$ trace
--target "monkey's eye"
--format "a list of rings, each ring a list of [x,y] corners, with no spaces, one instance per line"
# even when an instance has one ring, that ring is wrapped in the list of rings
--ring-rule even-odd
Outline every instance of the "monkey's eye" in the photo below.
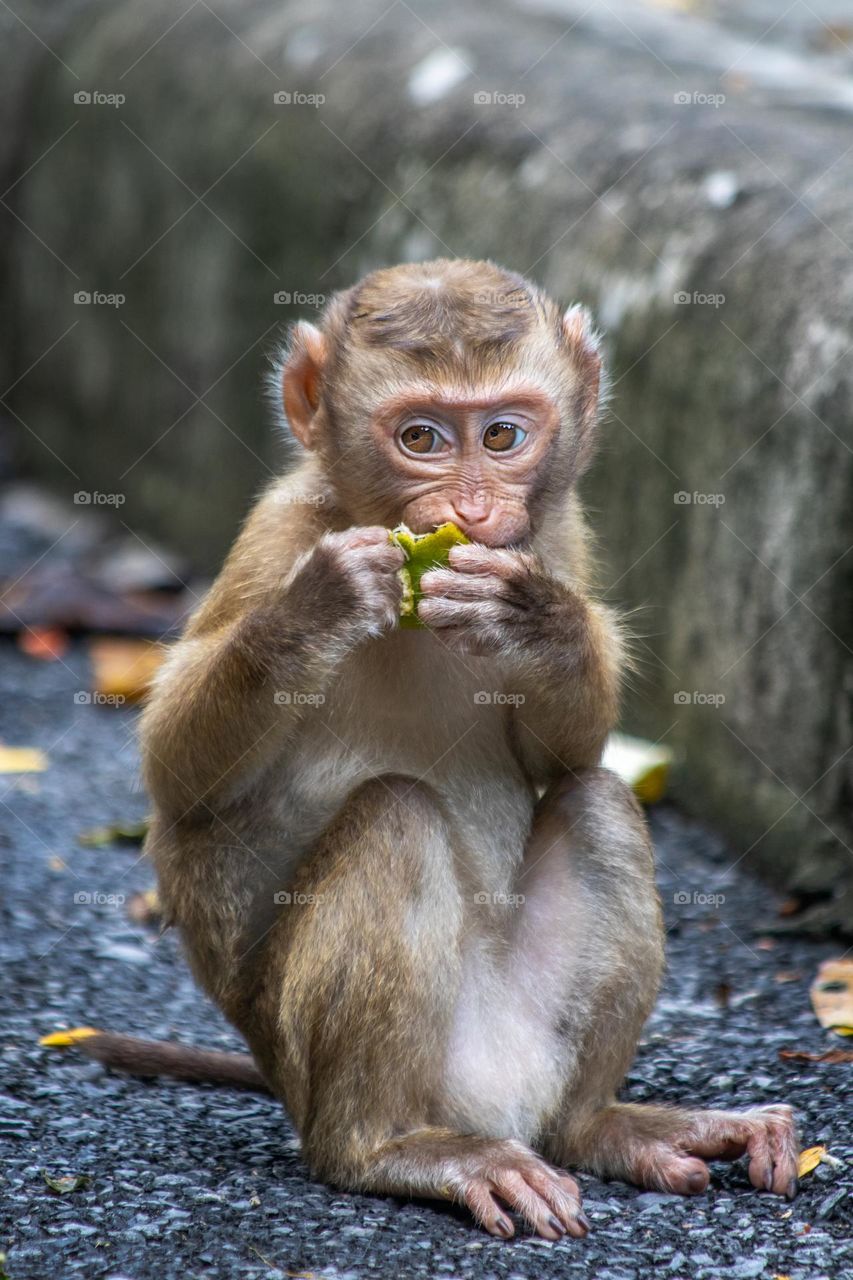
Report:
[[[441,435],[432,427],[427,424],[414,424],[405,428],[400,435],[400,440],[404,448],[411,453],[426,454],[438,452],[443,448],[445,443]]]
[[[522,427],[510,422],[498,422],[490,425],[484,433],[483,442],[484,446],[491,451],[500,452],[506,452],[518,447],[526,437],[527,433]]]

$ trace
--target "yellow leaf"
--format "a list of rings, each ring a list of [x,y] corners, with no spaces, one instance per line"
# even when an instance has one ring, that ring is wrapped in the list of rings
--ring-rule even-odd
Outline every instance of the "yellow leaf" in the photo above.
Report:
[[[853,958],[842,958],[835,960],[827,960],[820,965],[817,975],[810,989],[810,998],[816,1017],[822,1026],[844,1036],[853,1035]]]
[[[88,1027],[79,1027],[50,1034],[39,1039],[39,1044],[46,1047],[67,1047],[73,1045],[86,1038],[102,1034],[99,1029]]]
[[[90,641],[88,646],[93,670],[93,686],[96,697],[105,701],[106,705],[122,705],[126,702],[139,700],[147,693],[154,675],[162,663],[165,655],[165,647],[152,641],[132,639],[99,638]]]
[[[802,1151],[798,1159],[798,1177],[801,1178],[816,1169],[826,1154],[826,1146],[815,1146]]]
[[[45,771],[48,767],[48,759],[45,753],[35,748],[0,746],[0,773],[4,774],[38,772]]]

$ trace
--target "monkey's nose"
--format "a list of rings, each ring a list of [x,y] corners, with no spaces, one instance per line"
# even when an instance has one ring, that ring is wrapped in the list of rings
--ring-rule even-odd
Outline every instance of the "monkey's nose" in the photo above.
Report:
[[[489,500],[481,497],[468,497],[460,496],[453,499],[451,503],[457,523],[474,526],[484,523],[489,520],[492,510],[492,505]]]

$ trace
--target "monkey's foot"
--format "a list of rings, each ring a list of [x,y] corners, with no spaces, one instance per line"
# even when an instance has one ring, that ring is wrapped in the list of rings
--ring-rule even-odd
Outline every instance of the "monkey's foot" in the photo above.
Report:
[[[469,1151],[457,1149],[441,1163],[446,1182],[440,1189],[441,1194],[465,1203],[477,1221],[490,1233],[501,1238],[514,1236],[514,1226],[501,1207],[501,1203],[519,1213],[540,1237],[550,1240],[560,1240],[566,1234],[580,1238],[586,1236],[590,1223],[582,1211],[578,1185],[567,1173],[552,1167],[522,1144],[514,1140],[485,1141],[472,1138]]]
[[[705,1160],[732,1160],[748,1155],[750,1180],[754,1187],[793,1199],[797,1190],[797,1160],[799,1147],[792,1109],[784,1104],[759,1107],[742,1112],[687,1110],[617,1104],[599,1113],[591,1134],[591,1164],[597,1171],[622,1177],[644,1187],[684,1195],[701,1193],[707,1188],[710,1174]]]

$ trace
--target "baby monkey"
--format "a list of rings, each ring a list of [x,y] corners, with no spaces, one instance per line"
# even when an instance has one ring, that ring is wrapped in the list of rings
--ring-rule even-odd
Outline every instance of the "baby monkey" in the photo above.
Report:
[[[796,1191],[797,1144],[791,1109],[778,1105],[731,1112],[620,1103],[616,1095],[659,987],[664,937],[646,825],[630,791],[598,761],[616,719],[622,651],[618,621],[591,593],[587,531],[574,487],[591,458],[599,401],[601,355],[584,309],[562,311],[531,282],[487,262],[439,260],[377,271],[330,300],[319,324],[297,323],[274,386],[301,460],[258,501],[215,584],[162,670],[142,724],[144,771],[156,811],[149,839],[167,919],[179,926],[195,976],[247,1040],[263,1079],[288,1108],[313,1174],[346,1189],[457,1200],[494,1236],[513,1236],[512,1210],[545,1239],[584,1235],[589,1227],[569,1165],[663,1191],[698,1194],[709,1184],[708,1159],[748,1156],[751,1184],[790,1198]],[[422,578],[421,629],[399,629],[402,554],[387,534],[399,522],[422,534],[453,521],[470,540]]]

